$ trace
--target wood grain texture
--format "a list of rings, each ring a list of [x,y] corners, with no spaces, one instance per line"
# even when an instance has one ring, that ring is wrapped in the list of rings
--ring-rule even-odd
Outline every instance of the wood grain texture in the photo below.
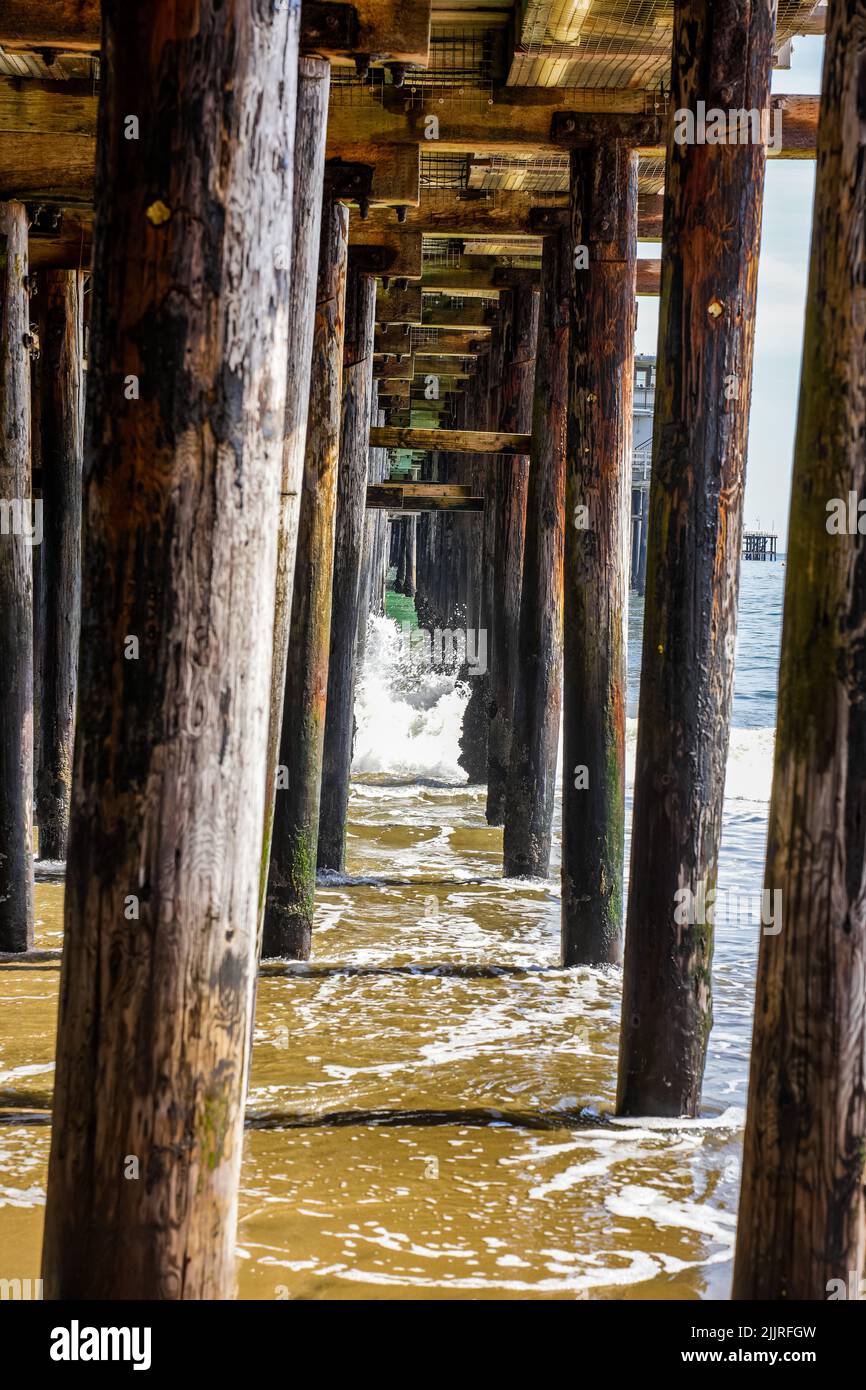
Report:
[[[672,141],[668,151],[647,577],[617,1105],[623,1114],[696,1115],[712,1014],[711,975],[713,936],[711,923],[677,924],[675,893],[715,887],[733,684],[733,662],[765,157],[763,145],[678,145]],[[763,110],[768,100],[775,12],[774,0],[680,0],[675,6],[672,106],[694,110],[699,99],[715,106]]]
[[[846,1298],[860,1285],[866,1255],[864,1189],[866,1145],[866,917],[864,911],[866,828],[866,576],[862,535],[828,533],[828,501],[866,495],[866,166],[864,162],[866,7],[862,0],[840,0],[829,7],[804,350],[791,503],[773,788],[764,886],[781,894],[781,932],[761,935],[733,1292],[735,1299],[825,1300],[830,1280],[842,1280]]]
[[[532,444],[529,467],[517,661],[520,673],[515,695],[507,793],[504,810],[504,875],[546,877],[549,868],[561,710],[564,519],[571,266],[570,235],[558,232],[544,239],[532,420]]]
[[[82,633],[52,1136],[43,1255],[46,1298],[119,1299],[224,1299],[233,1293],[238,1186],[253,993],[273,625],[272,606],[261,599],[274,593],[287,363],[289,281],[276,253],[290,235],[299,9],[230,0],[130,6],[123,0],[103,0],[104,64],[99,123],[92,334],[85,455]],[[137,143],[123,139],[127,112],[145,115]]]
[[[84,274],[77,271],[53,271],[42,275],[40,297],[41,391],[39,399],[44,538],[39,553],[42,622],[38,777],[35,792],[35,816],[39,831],[39,858],[65,861],[70,801],[81,604],[81,523],[84,414]]]
[[[350,255],[346,294],[345,333],[342,388],[342,406],[327,701],[317,857],[318,868],[343,871],[354,726],[355,661],[360,599],[360,583],[372,400],[374,323],[376,287],[375,279],[353,267]]]
[[[370,430],[370,443],[375,446],[409,449],[439,449],[452,453],[477,453],[510,455],[526,453],[531,441],[530,434],[517,431],[479,431],[436,429],[419,429],[392,427],[375,427]]]
[[[568,431],[565,498],[562,897],[561,922],[562,958],[566,965],[616,963],[621,957],[625,821],[625,736],[628,540],[632,426],[637,177],[636,153],[617,141],[588,150],[574,150],[571,155],[572,245],[589,247],[589,268],[573,268]]]
[[[488,634],[489,683],[488,688],[490,728],[488,739],[488,757],[486,817],[489,825],[503,825],[511,745],[513,708],[517,684],[524,678],[518,662],[518,634],[533,403],[533,389],[539,310],[539,291],[533,284],[522,284],[513,290],[510,330],[505,339],[499,395],[499,430],[520,433],[529,441],[523,452],[498,465],[493,501],[495,602],[491,607]]]
[[[274,627],[265,800],[266,809],[261,864],[260,914],[264,913],[276,789],[276,778],[283,713],[304,460],[307,437],[310,381],[316,302],[325,160],[325,139],[330,82],[330,64],[324,59],[301,56],[298,65],[290,271],[288,359],[274,613]]]
[[[349,210],[326,193],[322,212],[308,420],[291,617],[291,627],[282,712],[279,763],[289,769],[289,784],[277,794],[265,911],[262,956],[307,959],[311,950],[318,829],[331,625],[332,588],[342,389],[342,372]]]
[[[485,501],[483,526],[475,541],[475,552],[470,563],[470,574],[477,584],[477,599],[471,603],[477,620],[474,626],[486,632],[488,648],[488,668],[469,679],[470,695],[464,714],[460,743],[459,764],[467,773],[470,784],[485,784],[487,780],[490,723],[489,710],[489,665],[491,614],[497,599],[495,585],[496,494],[497,484],[496,472],[487,465],[487,457],[475,446],[472,454],[474,474]],[[476,426],[498,424],[504,353],[512,314],[512,293],[504,290],[499,299],[491,333],[490,354],[480,362],[484,375],[478,395],[473,393],[467,408],[473,413],[467,416]]]
[[[30,526],[34,517],[29,507],[30,491],[30,383],[27,218],[23,204],[0,202],[0,504],[4,505],[0,533],[0,950],[22,952],[33,946],[34,917],[31,824],[32,820],[33,696],[32,578],[32,545],[21,522]]]

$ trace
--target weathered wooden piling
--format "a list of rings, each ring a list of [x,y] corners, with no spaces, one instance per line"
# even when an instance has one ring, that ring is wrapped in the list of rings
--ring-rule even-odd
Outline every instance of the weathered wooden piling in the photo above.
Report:
[[[489,609],[489,714],[487,820],[489,825],[504,825],[515,691],[522,677],[518,662],[518,635],[529,461],[529,455],[522,454],[490,464],[495,469],[493,582],[495,595]],[[499,402],[500,415],[496,425],[498,431],[529,434],[532,423],[534,370],[540,294],[536,286],[519,279],[512,290],[512,316],[503,360]]]
[[[625,142],[609,139],[571,154],[571,190],[573,257],[568,438],[566,455],[562,839],[562,958],[566,965],[611,963],[621,959],[625,821],[625,722],[629,507],[631,462],[637,197],[637,155]]]
[[[291,238],[284,248],[284,264],[290,273],[289,343],[275,597],[274,644],[271,685],[266,786],[266,816],[262,850],[260,911],[264,912],[264,893],[268,878],[275,798],[287,773],[278,773],[278,753],[284,705],[295,564],[307,427],[324,181],[325,154],[330,85],[330,63],[323,58],[300,56],[298,63]]]
[[[517,660],[521,675],[515,694],[508,787],[505,804],[504,875],[546,877],[549,866],[561,708],[565,456],[568,401],[568,356],[571,272],[570,240],[564,231],[557,231],[544,240],[532,425],[532,446],[529,469]]]
[[[671,131],[667,152],[658,361],[649,521],[648,560],[617,1104],[622,1114],[695,1115],[697,1110],[712,1012],[711,975],[713,928],[694,907],[715,887],[733,684],[733,662],[765,153],[762,143],[678,144]],[[748,8],[699,0],[676,0],[670,107],[694,112],[700,99],[710,108],[767,111],[775,16],[774,0],[756,0]]]
[[[33,730],[32,549],[37,518],[30,506],[30,384],[27,214],[22,203],[0,203],[0,951],[24,951],[32,947],[34,926],[32,852]]]
[[[866,918],[864,914],[864,848],[866,844],[866,673],[863,638],[866,610],[863,538],[849,520],[841,529],[830,518],[866,497],[866,407],[863,384],[866,307],[866,166],[863,159],[863,55],[866,48],[866,6],[831,4],[825,50],[809,287],[790,518],[774,773],[766,867],[764,926],[761,932],[733,1296],[750,1300],[862,1299],[866,1235],[863,1158],[866,1153]]]
[[[496,601],[494,560],[496,531],[496,469],[503,461],[486,458],[479,463],[476,455],[476,465],[482,474],[485,503],[482,531],[478,545],[478,570],[480,581],[477,608],[478,628],[486,633],[488,659],[487,668],[470,679],[470,695],[465,709],[461,734],[459,764],[467,773],[470,784],[483,784],[487,781],[490,722],[489,702],[491,627],[491,611]],[[500,391],[504,353],[511,315],[511,293],[506,291],[501,295],[492,329],[490,351],[487,360],[486,394],[474,403],[475,417],[472,422],[475,429],[498,428]]]
[[[277,795],[263,929],[263,958],[308,959],[311,950],[321,781],[331,624],[333,554],[339,452],[344,320],[349,210],[326,191],[322,218],[309,409],[292,607],[290,641],[291,659],[287,666],[278,763],[289,770],[288,783]]]
[[[408,597],[414,598],[416,591],[417,552],[417,519],[415,515],[409,515],[406,519],[406,533],[404,545],[405,564],[403,593]]]
[[[344,868],[345,839],[354,728],[355,657],[360,597],[360,573],[367,480],[367,460],[371,409],[376,279],[354,262],[351,253],[347,280],[342,395],[342,409],[327,704],[317,857],[319,868],[340,871]]]
[[[363,670],[366,650],[368,619],[374,603],[374,573],[379,532],[383,513],[378,510],[368,508],[365,514],[363,531],[358,624],[356,651],[356,675],[360,675]],[[387,450],[380,448],[368,450],[368,485],[381,483],[387,469]],[[379,382],[374,378],[372,385],[371,408],[371,424],[384,424],[384,410],[379,407]]]
[[[238,1187],[255,963],[272,647],[274,594],[287,361],[289,279],[278,263],[291,201],[299,6],[252,7],[237,0],[188,8],[167,0],[148,8],[105,0],[95,202],[94,295],[83,513],[82,633],[52,1135],[42,1258],[47,1299],[223,1299],[233,1294]]]
[[[639,553],[636,589],[639,596],[644,596],[646,587],[649,517],[649,489],[643,488],[640,495],[640,502],[641,512]]]
[[[79,271],[47,271],[41,275],[40,300],[41,391],[39,401],[43,523],[43,541],[39,553],[42,627],[38,774],[35,789],[35,817],[39,833],[39,857],[44,860],[65,860],[69,818],[81,600],[81,508],[84,418],[84,274]]]

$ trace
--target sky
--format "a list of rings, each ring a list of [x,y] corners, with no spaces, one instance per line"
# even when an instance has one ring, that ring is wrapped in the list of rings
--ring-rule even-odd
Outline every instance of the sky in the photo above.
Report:
[[[782,160],[770,158],[767,163],[761,252],[759,266],[756,336],[744,518],[747,529],[775,529],[780,537],[780,550],[785,548],[799,385],[815,171],[815,160]],[[773,72],[773,92],[817,93],[820,89],[823,37],[802,37],[794,39],[791,70]],[[657,347],[658,299],[640,298],[636,351],[654,354]],[[639,256],[659,256],[658,243],[640,243]]]

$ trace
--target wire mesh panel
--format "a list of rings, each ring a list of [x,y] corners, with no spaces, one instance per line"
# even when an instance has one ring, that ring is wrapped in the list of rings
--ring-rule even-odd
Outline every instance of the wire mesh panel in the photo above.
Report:
[[[518,86],[655,89],[663,87],[670,75],[674,0],[524,0],[518,9],[513,59],[507,83]],[[809,19],[819,8],[815,0],[779,0],[776,40],[777,50],[804,28],[815,31]]]
[[[465,153],[450,153],[430,152],[422,149],[420,153],[420,190],[425,207],[439,203],[451,205],[455,196],[459,197],[468,188],[470,161],[470,157]]]
[[[434,25],[431,32],[430,59],[427,69],[413,68],[406,75],[405,91],[408,105],[435,109],[436,103],[453,108],[456,104],[464,107],[486,105],[492,98],[497,56],[502,42],[501,32],[493,29],[447,27]]]
[[[427,267],[435,268],[440,267],[454,267],[459,265],[463,250],[463,243],[459,238],[426,236],[422,236],[422,264]]]
[[[383,67],[372,67],[364,77],[358,75],[354,67],[335,63],[331,65],[330,104],[338,106],[371,107],[381,107],[383,102],[386,73]]]

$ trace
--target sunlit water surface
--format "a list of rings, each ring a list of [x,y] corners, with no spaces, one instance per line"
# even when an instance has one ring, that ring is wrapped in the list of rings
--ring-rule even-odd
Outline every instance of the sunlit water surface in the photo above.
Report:
[[[501,879],[501,832],[485,826],[483,791],[463,786],[456,745],[465,694],[449,677],[406,678],[394,624],[374,619],[361,691],[345,878],[320,885],[311,965],[265,972],[259,983],[256,1037],[241,1196],[237,1282],[243,1298],[666,1298],[727,1297],[731,1272],[758,927],[748,920],[716,922],[715,1011],[700,1121],[614,1120],[621,972],[559,969],[558,839],[549,883]],[[0,1244],[6,1277],[37,1276],[48,1146],[58,970],[53,962],[0,972],[4,1019],[0,1056]],[[743,566],[733,739],[728,769],[720,884],[729,894],[755,894],[761,887],[771,766],[783,566]],[[60,945],[63,889],[59,874],[44,873],[37,887],[39,946]],[[633,772],[642,607],[633,597],[630,620],[629,797]]]

